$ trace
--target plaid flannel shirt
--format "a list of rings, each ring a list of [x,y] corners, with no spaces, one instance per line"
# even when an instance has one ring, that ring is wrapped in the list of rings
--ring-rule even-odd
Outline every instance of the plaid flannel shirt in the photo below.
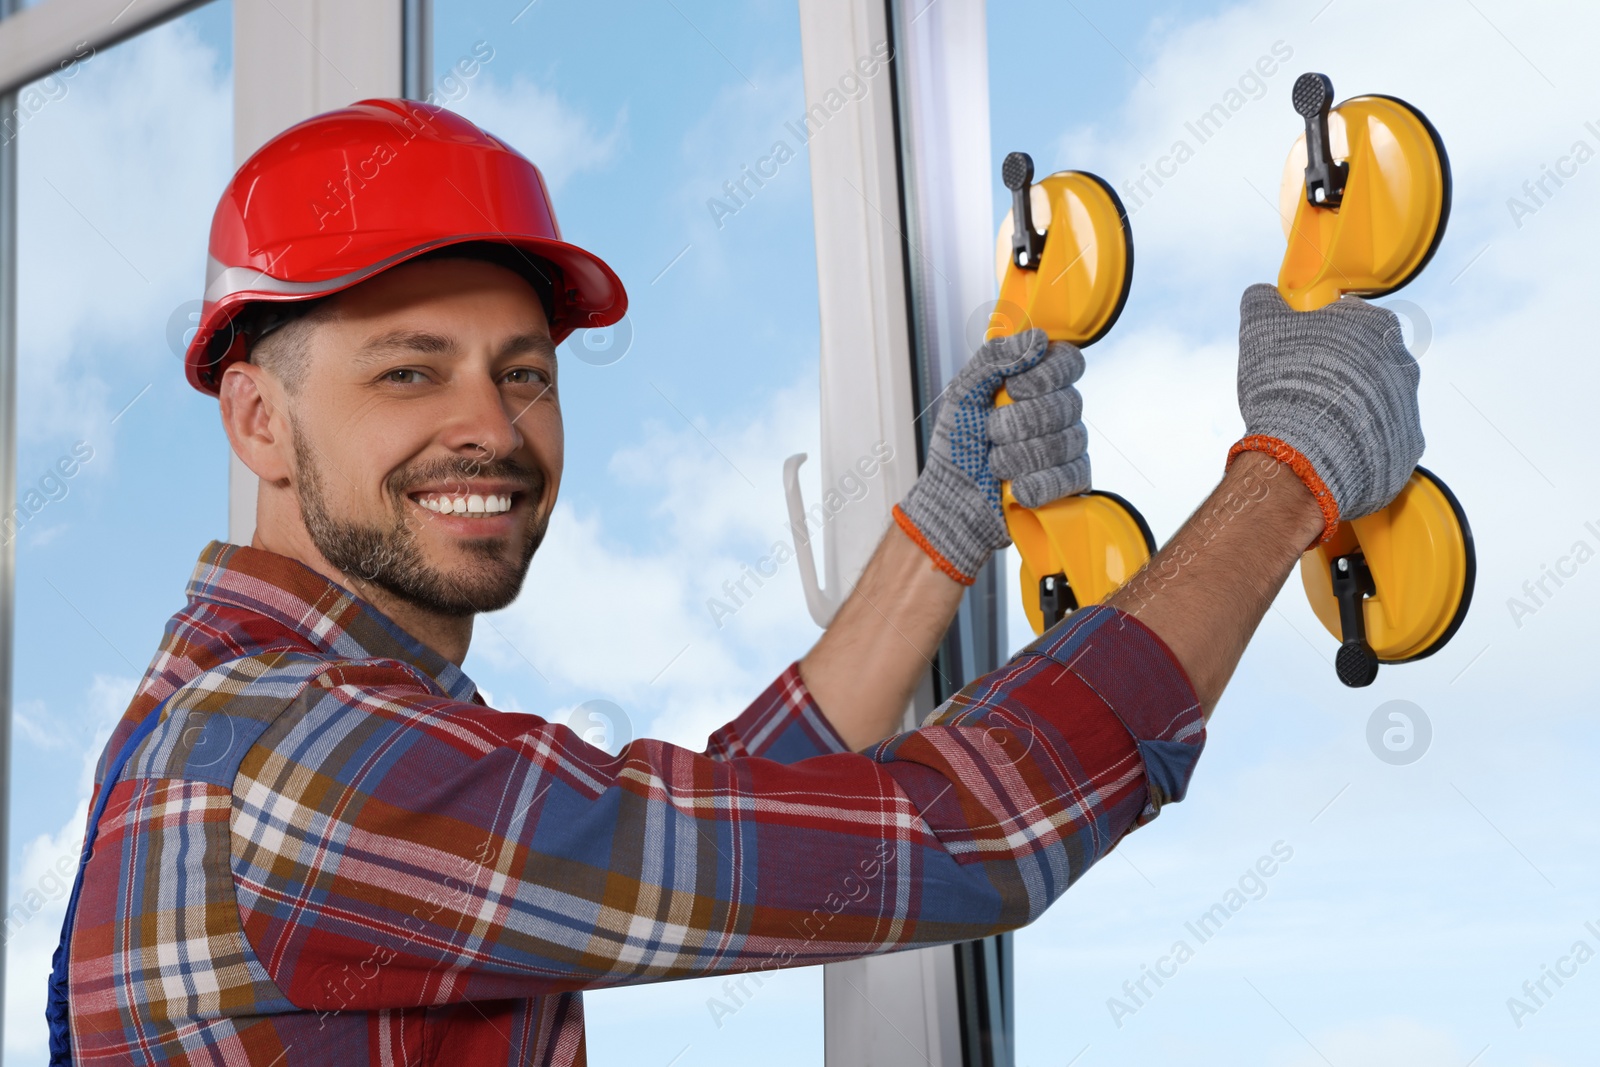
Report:
[[[646,739],[610,756],[556,722],[488,709],[465,674],[352,594],[287,557],[214,541],[107,751],[114,753],[145,713],[170,696],[160,722],[113,787],[86,875],[71,942],[70,993],[74,1053],[81,1064],[571,1064],[585,1061],[581,989],[823,962],[990,935],[1031,922],[1127,832],[1182,795],[1205,738],[1200,711],[1185,676],[1160,641],[1133,618],[1104,607],[1082,611],[949,701],[922,725],[857,754],[847,751],[791,666],[700,753]]]

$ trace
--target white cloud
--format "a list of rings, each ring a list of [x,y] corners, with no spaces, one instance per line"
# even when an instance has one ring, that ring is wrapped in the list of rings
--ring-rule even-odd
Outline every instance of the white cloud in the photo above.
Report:
[[[23,700],[13,705],[11,721],[18,733],[29,742],[45,750],[55,750],[64,746],[67,739],[60,734],[51,731],[44,723],[49,709],[44,702],[39,700]]]
[[[1141,263],[1134,289],[1154,282],[1165,291],[1190,290],[1208,307],[1232,294],[1238,272],[1263,281],[1275,274],[1281,237],[1274,205],[1282,163],[1300,127],[1287,99],[1294,77],[1306,70],[1328,72],[1340,97],[1376,92],[1401,96],[1424,110],[1442,133],[1453,163],[1458,197],[1452,230],[1481,232],[1511,226],[1503,201],[1584,133],[1583,120],[1600,118],[1600,109],[1585,108],[1600,80],[1576,42],[1592,39],[1600,13],[1587,6],[1565,5],[1559,25],[1529,26],[1510,9],[1484,8],[1562,88],[1554,92],[1495,29],[1469,10],[1462,18],[1442,18],[1430,7],[1341,0],[1308,23],[1304,4],[1272,0],[1229,7],[1217,15],[1165,28],[1153,34],[1157,54],[1119,108],[1061,132],[1052,164],[1096,170],[1130,199]],[[1278,43],[1293,56],[1265,81],[1265,95],[1245,102],[1204,143],[1188,128]],[[1195,151],[1160,188],[1147,181],[1148,203],[1138,208],[1125,190],[1182,139]],[[1560,258],[1575,263],[1581,252],[1573,245]],[[1575,179],[1600,181],[1600,172]],[[1480,242],[1459,256],[1463,263]]]
[[[13,871],[7,896],[8,908],[5,929],[5,1060],[9,1064],[44,1060],[49,1035],[43,1021],[47,984],[82,846],[96,763],[138,686],[135,678],[95,675],[80,699],[87,710],[84,719],[94,727],[93,736],[82,749],[76,792],[79,801],[65,824],[55,831],[38,835],[24,845],[20,869]],[[49,710],[35,702],[32,709],[42,718],[48,718]]]
[[[1315,1047],[1309,1048],[1292,1037],[1283,1043],[1292,1049],[1291,1041],[1300,1046],[1289,1055],[1276,1061],[1290,1067],[1326,1067],[1326,1063],[1360,1064],[1364,1067],[1457,1067],[1470,1061],[1477,1050],[1465,1048],[1447,1032],[1412,1019],[1402,1017],[1371,1020],[1309,1035]]]
[[[539,167],[549,188],[554,192],[573,176],[606,166],[625,142],[627,123],[625,107],[611,118],[609,131],[582,113],[553,90],[544,89],[518,71],[506,86],[496,79],[492,62],[468,86],[468,93],[457,102],[440,101],[512,146]]]
[[[662,217],[683,220],[682,234],[692,249],[673,273],[689,275],[694,301],[718,307],[731,292],[750,293],[756,280],[770,275],[773,248],[792,249],[796,220],[800,221],[807,257],[810,253],[810,140],[849,136],[842,119],[805,126],[802,121],[812,104],[835,104],[835,114],[867,106],[873,94],[889,92],[889,76],[880,64],[872,78],[861,80],[855,68],[841,69],[828,84],[833,95],[807,100],[799,62],[787,66],[767,62],[750,69],[750,78],[761,89],[753,90],[742,79],[726,83],[684,130],[679,145],[681,177],[663,199]]]
[[[11,880],[6,942],[5,1055],[8,1063],[44,1062],[48,1048],[48,1032],[44,1022],[47,985],[79,856],[89,802],[83,798],[66,824],[54,834],[41,835],[24,846],[22,865]]]
[[[64,90],[25,125],[19,137],[19,365],[19,392],[28,399],[19,424],[22,441],[87,439],[109,461],[114,438],[110,420],[139,390],[111,387],[143,372],[139,385],[173,373],[177,363],[166,337],[169,316],[180,304],[200,296],[211,208],[232,171],[232,96],[225,64],[182,19],[164,24],[82,62]],[[95,356],[109,346],[137,369],[97,370]],[[92,471],[108,470],[109,462],[95,463]]]

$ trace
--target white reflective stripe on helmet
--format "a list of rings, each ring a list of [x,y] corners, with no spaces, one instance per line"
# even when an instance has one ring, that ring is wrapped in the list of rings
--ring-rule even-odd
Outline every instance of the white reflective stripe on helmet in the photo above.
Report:
[[[227,267],[208,255],[208,280],[204,296],[205,303],[213,304],[243,292],[278,297],[311,297],[348,287],[397,263],[439,247],[476,241],[483,241],[514,246],[515,239],[498,232],[486,234],[469,234],[449,236],[404,250],[377,262],[335,278],[314,282],[295,282],[275,278],[255,268],[241,266]]]

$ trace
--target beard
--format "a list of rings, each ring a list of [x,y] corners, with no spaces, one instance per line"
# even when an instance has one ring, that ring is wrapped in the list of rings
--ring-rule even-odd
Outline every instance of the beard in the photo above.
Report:
[[[295,426],[292,431],[300,509],[312,543],[337,570],[356,580],[371,583],[428,612],[449,617],[466,617],[507,607],[519,593],[533,557],[544,536],[549,517],[538,517],[532,503],[542,496],[546,481],[542,472],[509,459],[486,461],[459,459],[423,463],[398,469],[385,479],[385,489],[397,501],[393,522],[368,524],[333,516],[329,508],[313,449]],[[506,538],[490,537],[460,541],[473,562],[451,571],[430,564],[417,536],[424,518],[408,514],[403,503],[411,486],[487,477],[523,483],[533,517],[514,555],[507,552]]]

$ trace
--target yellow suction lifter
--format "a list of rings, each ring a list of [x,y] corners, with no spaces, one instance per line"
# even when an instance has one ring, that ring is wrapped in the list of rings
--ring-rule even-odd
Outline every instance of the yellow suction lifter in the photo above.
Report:
[[[1276,285],[1288,304],[1301,312],[1323,307],[1347,293],[1370,297],[1392,293],[1411,281],[1430,260],[1444,233],[1451,203],[1451,174],[1445,148],[1430,121],[1408,103],[1383,95],[1358,96],[1331,108],[1334,88],[1325,74],[1306,73],[1293,86],[1292,101],[1307,130],[1292,149],[1284,173],[1279,200],[1288,244]],[[1335,663],[1339,679],[1350,687],[1366,686],[1375,680],[1380,663],[1402,663],[1426,657],[1445,645],[1456,632],[1469,609],[1475,581],[1475,552],[1470,526],[1457,499],[1439,478],[1419,466],[1397,498],[1384,511],[1340,524],[1335,538],[1308,551],[1302,558],[1301,577],[1315,615],[1341,644]]]
[[[1131,230],[1121,201],[1103,180],[1086,172],[1063,171],[1033,183],[1033,162],[1027,154],[1014,151],[1003,162],[1001,177],[1013,196],[1013,208],[996,242],[1000,292],[986,335],[990,339],[1038,327],[1051,339],[1085,347],[1105,335],[1121,313],[1131,284],[1133,257]],[[1023,508],[1013,497],[1009,483],[1002,483],[1002,500],[1009,532],[1021,555],[1021,592],[1027,615],[1037,635],[1072,611],[1104,600],[1147,562],[1155,548],[1154,538],[1141,514],[1121,496],[1100,490],[1067,497],[1033,509]],[[997,406],[1012,402],[1003,387],[994,398]]]

